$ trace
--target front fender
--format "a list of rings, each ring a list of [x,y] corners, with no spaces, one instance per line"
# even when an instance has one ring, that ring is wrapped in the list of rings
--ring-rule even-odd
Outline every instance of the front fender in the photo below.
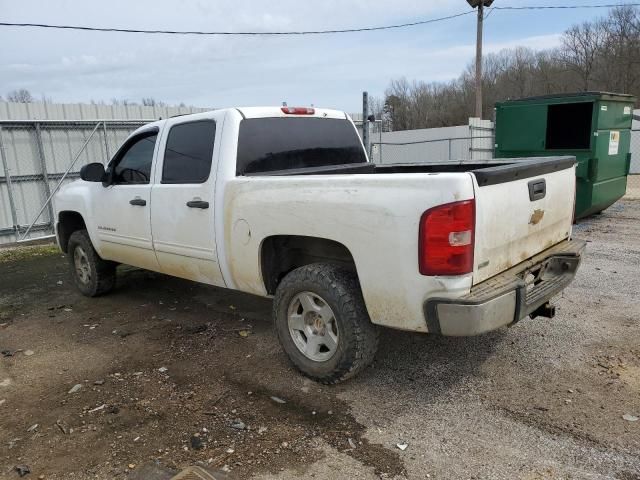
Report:
[[[55,216],[54,225],[58,246],[62,249],[60,234],[60,217],[63,212],[73,212],[79,214],[83,220],[92,243],[99,256],[101,253],[100,245],[96,238],[97,226],[92,213],[94,210],[92,190],[96,188],[103,188],[100,184],[85,182],[81,180],[77,180],[64,186],[58,191],[54,197],[54,212]]]

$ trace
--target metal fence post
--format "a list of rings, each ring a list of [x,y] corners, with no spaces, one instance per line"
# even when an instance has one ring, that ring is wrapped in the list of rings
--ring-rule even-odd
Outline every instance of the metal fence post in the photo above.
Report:
[[[448,140],[448,160],[452,160],[452,140],[450,137]]]
[[[370,149],[369,128],[369,119],[368,121],[369,111],[368,92],[364,91],[363,94],[363,109],[362,128],[363,136],[362,138],[365,149],[368,154]]]
[[[36,121],[35,125],[36,137],[40,161],[41,165],[44,184],[44,189],[47,200],[51,197],[51,189],[49,184],[49,180],[47,170],[46,161],[42,139],[41,132],[40,123]],[[50,202],[48,205],[50,227],[53,228],[54,222],[54,214],[53,207]]]
[[[382,120],[380,120],[379,129],[379,163],[381,164],[383,163],[382,158],[382,139],[383,125]]]
[[[106,121],[103,121],[103,128],[104,142],[106,158],[104,164],[107,165],[110,159],[109,149],[108,145],[107,132]]]
[[[0,125],[0,155],[2,162],[5,177],[7,186],[8,196],[14,230],[17,232],[19,227],[17,216],[17,212],[14,197],[13,198],[12,184],[10,172],[6,158],[5,149],[2,137],[2,128]]]

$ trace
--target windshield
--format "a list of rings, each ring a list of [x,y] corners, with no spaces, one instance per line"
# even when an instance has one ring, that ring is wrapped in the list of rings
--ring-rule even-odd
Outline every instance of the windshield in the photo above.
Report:
[[[282,170],[359,163],[366,163],[367,160],[358,135],[352,123],[346,119],[298,118],[267,118],[245,119],[240,123],[236,175]]]

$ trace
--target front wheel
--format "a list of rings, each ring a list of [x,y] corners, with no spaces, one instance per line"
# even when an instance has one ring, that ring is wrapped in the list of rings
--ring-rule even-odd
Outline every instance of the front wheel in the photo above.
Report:
[[[303,373],[313,379],[326,384],[337,383],[352,377],[372,362],[378,345],[378,329],[370,321],[355,273],[335,265],[323,264],[311,264],[297,269],[287,274],[276,290],[273,311],[275,327],[281,344],[292,363]]]
[[[72,233],[69,239],[67,251],[74,282],[81,293],[86,296],[93,297],[107,293],[114,288],[116,277],[116,263],[107,261],[99,257],[93,246],[86,230],[79,230]]]

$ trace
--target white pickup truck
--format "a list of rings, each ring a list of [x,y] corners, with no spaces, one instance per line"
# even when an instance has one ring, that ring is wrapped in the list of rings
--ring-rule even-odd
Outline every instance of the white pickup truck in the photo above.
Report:
[[[97,296],[114,288],[117,264],[126,264],[199,282],[274,298],[273,317],[278,338],[293,364],[306,375],[325,383],[334,383],[354,375],[374,359],[381,327],[453,336],[476,335],[515,323],[528,316],[554,316],[549,299],[567,286],[579,266],[584,243],[571,240],[575,185],[575,158],[519,159],[499,164],[451,164],[375,165],[369,162],[353,121],[343,112],[317,108],[269,107],[225,109],[165,119],[145,125],[131,134],[106,167],[96,162],[82,167],[80,180],[64,186],[55,197],[57,240],[68,256],[76,285],[84,295]]]

